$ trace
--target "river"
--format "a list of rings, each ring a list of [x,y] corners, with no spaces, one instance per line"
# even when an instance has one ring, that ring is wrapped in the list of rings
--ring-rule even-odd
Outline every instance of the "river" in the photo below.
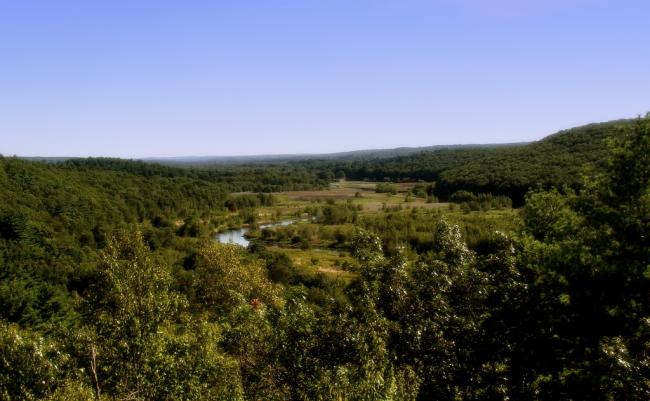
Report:
[[[234,229],[221,232],[216,235],[215,238],[218,242],[223,243],[228,243],[237,244],[246,247],[250,244],[250,241],[244,236],[249,232],[249,228],[243,227],[245,228]],[[260,225],[259,228],[262,229],[288,225],[293,224],[296,220],[285,220],[280,222]]]

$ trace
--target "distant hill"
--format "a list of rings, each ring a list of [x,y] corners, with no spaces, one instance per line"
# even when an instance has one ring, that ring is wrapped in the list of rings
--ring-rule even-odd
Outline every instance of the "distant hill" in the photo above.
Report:
[[[368,149],[334,153],[312,154],[254,155],[230,156],[204,156],[144,158],[143,161],[168,165],[201,166],[228,165],[233,164],[269,164],[316,160],[368,160],[383,159],[401,156],[406,156],[426,152],[431,152],[448,149],[476,149],[490,147],[496,147],[513,146],[525,144],[525,143],[492,144],[439,145],[420,147],[403,147],[387,149]]]
[[[345,177],[349,179],[380,181],[409,181],[418,180],[436,182],[436,194],[443,199],[460,189],[481,193],[490,193],[510,196],[516,204],[522,204],[525,193],[532,187],[570,186],[579,187],[583,173],[601,169],[607,156],[607,140],[623,135],[626,128],[636,123],[636,119],[623,119],[608,122],[596,123],[561,131],[535,142],[502,144],[440,146],[367,150],[327,154],[191,158],[159,159],[147,160],[167,164],[192,166],[202,169],[217,169],[225,165],[256,166],[289,165],[295,168],[305,168],[323,178]]]
[[[150,177],[155,176],[173,177],[182,176],[218,183],[224,183],[234,190],[247,190],[270,191],[284,189],[322,188],[329,180],[344,177],[349,179],[379,181],[421,181],[436,182],[435,193],[442,199],[461,189],[479,193],[488,193],[510,196],[516,204],[522,204],[525,193],[532,187],[570,186],[579,187],[583,173],[601,169],[607,156],[607,140],[621,136],[633,124],[637,123],[637,119],[624,119],[592,124],[561,131],[538,141],[526,143],[471,145],[441,145],[425,147],[363,150],[326,154],[314,154],[153,158],[132,161],[128,160],[100,158],[26,158],[33,161],[61,163],[73,169],[110,170],[124,171]]]
[[[540,186],[545,187],[567,185],[575,187],[579,185],[583,172],[601,169],[607,156],[607,140],[624,135],[625,129],[638,121],[628,119],[588,125],[561,131],[536,142],[503,146],[446,149],[378,160],[368,160],[332,163],[322,162],[320,166],[343,172],[347,178],[356,179],[403,181],[408,180],[436,181],[436,194],[444,199],[457,190],[463,189],[479,193],[488,193],[509,195],[516,203],[521,203],[525,194],[531,187]]]

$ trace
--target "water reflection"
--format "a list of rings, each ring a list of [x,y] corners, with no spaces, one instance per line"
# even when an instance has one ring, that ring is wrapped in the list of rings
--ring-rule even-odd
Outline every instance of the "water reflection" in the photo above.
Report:
[[[248,228],[240,228],[238,229],[228,230],[217,234],[215,237],[216,240],[221,243],[228,243],[237,244],[246,247],[250,244],[250,241],[245,238],[245,236],[250,229]],[[286,220],[276,223],[264,224],[259,226],[260,230],[261,229],[271,228],[281,226],[286,226],[294,223],[294,220]]]

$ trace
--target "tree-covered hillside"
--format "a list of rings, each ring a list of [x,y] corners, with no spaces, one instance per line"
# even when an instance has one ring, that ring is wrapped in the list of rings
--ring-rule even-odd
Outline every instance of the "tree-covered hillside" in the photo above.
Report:
[[[591,171],[602,171],[607,153],[608,142],[620,136],[624,129],[634,124],[634,120],[617,120],[564,130],[533,143],[429,147],[424,151],[398,149],[381,151],[357,151],[352,158],[346,153],[339,154],[264,158],[221,159],[213,164],[208,157],[199,163],[188,163],[159,159],[152,161],[137,161],[103,158],[54,160],[76,170],[106,170],[128,172],[144,176],[187,177],[226,185],[229,190],[237,192],[242,191],[268,192],[286,190],[301,190],[326,187],[332,180],[340,178],[375,181],[422,181],[435,182],[434,194],[444,200],[458,190],[509,196],[516,205],[521,205],[527,190],[538,187],[549,188],[566,186],[577,188],[581,182],[581,177]]]
[[[75,318],[71,311],[74,299],[70,292],[81,288],[94,266],[97,250],[105,246],[106,240],[118,229],[145,222],[154,222],[146,232],[150,244],[167,244],[174,239],[174,221],[200,218],[211,211],[223,209],[227,193],[226,186],[183,176],[169,177],[103,169],[79,169],[64,165],[29,162],[14,158],[0,158],[0,284],[0,305],[5,319],[31,325]]]
[[[303,167],[279,165],[263,166],[254,165],[244,166],[232,166],[190,167],[184,168],[140,161],[109,158],[87,158],[85,159],[69,159],[62,162],[62,166],[81,171],[113,171],[133,174],[144,177],[151,177],[180,178],[199,180],[220,185],[232,192],[250,191],[255,192],[268,192],[292,190],[308,190],[328,187],[329,177],[320,174],[316,171],[310,171]]]
[[[462,189],[478,193],[487,193],[510,196],[516,204],[521,204],[525,193],[531,188],[539,186],[545,187],[576,186],[580,183],[582,175],[590,169],[602,170],[607,153],[607,140],[621,136],[624,128],[634,124],[634,120],[621,120],[604,123],[593,124],[560,132],[537,142],[521,145],[472,148],[446,149],[383,160],[370,160],[347,162],[312,162],[307,164],[314,168],[328,169],[335,175],[361,180],[414,181],[412,180],[436,181],[435,194],[445,200],[454,192]]]

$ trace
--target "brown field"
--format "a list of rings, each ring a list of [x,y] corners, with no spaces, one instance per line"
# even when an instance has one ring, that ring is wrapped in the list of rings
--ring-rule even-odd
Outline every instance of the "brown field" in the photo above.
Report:
[[[309,204],[315,202],[322,202],[330,200],[339,201],[349,201],[353,204],[362,206],[362,213],[372,213],[381,211],[386,207],[396,207],[400,206],[405,209],[415,207],[429,209],[446,207],[448,203],[427,203],[425,199],[411,197],[409,202],[405,202],[405,194],[418,183],[395,183],[398,193],[394,195],[375,192],[376,182],[347,181],[340,181],[331,184],[330,188],[326,190],[300,191],[288,191],[276,193],[280,200],[279,204],[269,209],[279,211],[283,214],[292,214]],[[268,214],[271,210],[267,210],[264,214]]]

